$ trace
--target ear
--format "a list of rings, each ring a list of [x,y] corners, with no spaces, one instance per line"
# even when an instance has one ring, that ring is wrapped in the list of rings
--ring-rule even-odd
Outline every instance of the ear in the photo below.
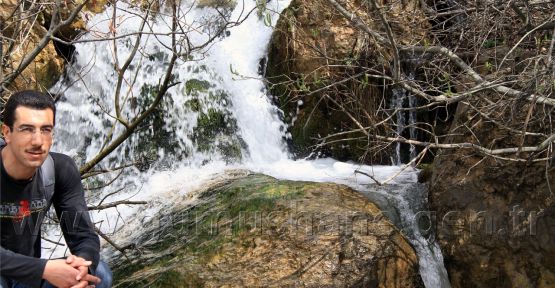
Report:
[[[7,145],[10,141],[10,135],[11,131],[9,127],[7,125],[3,124],[2,125],[2,131],[3,137]]]

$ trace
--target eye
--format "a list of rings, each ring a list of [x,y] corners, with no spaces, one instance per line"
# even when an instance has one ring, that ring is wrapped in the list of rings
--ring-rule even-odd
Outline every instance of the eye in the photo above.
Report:
[[[23,133],[34,133],[34,129],[33,127],[23,126],[24,127],[20,127],[18,130]]]
[[[41,133],[46,134],[50,134],[52,133],[53,129],[52,127],[42,127],[41,129]]]

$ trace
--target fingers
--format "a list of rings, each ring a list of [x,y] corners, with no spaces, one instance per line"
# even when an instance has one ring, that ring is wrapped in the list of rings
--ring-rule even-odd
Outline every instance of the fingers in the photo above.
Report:
[[[66,258],[66,263],[70,265],[74,268],[76,268],[80,266],[85,266],[87,267],[91,265],[92,263],[92,261],[88,261],[81,257],[75,256],[76,255],[71,255]]]
[[[88,274],[84,276],[83,281],[92,282],[90,283],[99,284],[101,281],[101,279],[93,275],[89,274]]]
[[[65,262],[72,267],[77,269],[78,273],[75,279],[80,282],[71,288],[76,288],[95,287],[95,285],[89,285],[89,283],[97,284],[101,282],[101,279],[88,273],[89,272],[88,268],[92,263],[92,261],[88,261],[81,257],[73,255],[71,255],[66,258]]]
[[[73,288],[81,288],[90,287],[90,284],[89,286],[87,281],[81,281],[76,285],[70,287]]]
[[[43,276],[42,278],[57,287],[69,287],[77,283],[76,278],[80,271],[77,269],[66,263],[65,259],[58,259],[56,260],[48,260],[44,269]]]
[[[79,274],[76,276],[76,280],[79,281],[88,274],[88,267],[84,266],[80,266],[76,268],[79,270]]]
[[[88,274],[87,274],[78,284],[71,287],[72,288],[93,288],[96,286],[94,285],[89,285],[89,283],[99,284],[101,281],[101,279],[95,276]]]

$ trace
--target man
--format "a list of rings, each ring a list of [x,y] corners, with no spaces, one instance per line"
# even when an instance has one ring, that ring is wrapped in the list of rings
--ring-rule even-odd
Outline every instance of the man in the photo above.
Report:
[[[31,91],[24,91],[13,94],[4,106],[2,132],[6,145],[0,148],[0,245],[0,287],[73,287],[77,288],[90,287],[111,287],[111,272],[105,263],[99,261],[99,240],[88,214],[79,172],[73,160],[68,156],[58,153],[49,153],[52,143],[56,109],[52,98],[42,93]],[[51,201],[55,209],[67,244],[72,254],[65,259],[40,259],[41,248],[40,227]],[[52,158],[55,177],[53,195],[47,193],[41,167],[50,154]]]

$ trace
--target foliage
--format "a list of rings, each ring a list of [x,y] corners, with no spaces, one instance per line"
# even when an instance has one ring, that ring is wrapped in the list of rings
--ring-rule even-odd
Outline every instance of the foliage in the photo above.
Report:
[[[553,61],[555,22],[552,3],[524,5],[520,3],[503,4],[490,2],[484,4],[428,1],[367,1],[361,4],[365,9],[354,9],[347,4],[333,0],[315,0],[310,2],[294,1],[278,23],[279,33],[274,37],[270,53],[272,93],[277,96],[294,139],[307,139],[303,145],[316,153],[330,151],[335,158],[343,147],[355,148],[350,159],[370,163],[390,164],[384,155],[391,155],[399,144],[407,151],[415,145],[418,153],[405,161],[415,163],[431,160],[438,149],[469,149],[484,157],[490,157],[502,161],[524,162],[529,161],[548,163],[552,157],[552,146],[555,135],[550,124],[555,108]],[[312,122],[321,123],[319,115],[331,120],[331,130],[316,126]],[[393,104],[395,91],[402,91],[401,107]],[[500,133],[482,133],[482,125],[488,125]],[[412,112],[416,115],[414,122],[407,121]],[[417,99],[413,105],[408,105],[410,96]],[[315,14],[308,6],[318,7]]]

